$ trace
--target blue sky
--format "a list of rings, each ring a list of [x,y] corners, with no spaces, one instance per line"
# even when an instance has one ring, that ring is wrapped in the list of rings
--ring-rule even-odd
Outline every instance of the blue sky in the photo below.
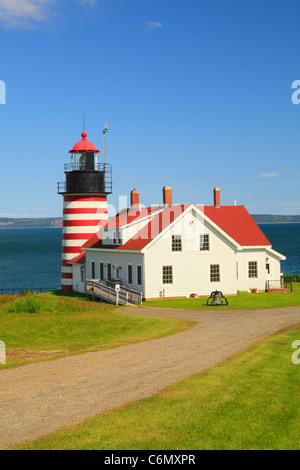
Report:
[[[61,216],[62,210],[62,197],[56,194],[56,182],[64,179],[63,166],[69,159],[68,150],[80,139],[84,112],[88,137],[102,152],[102,131],[105,124],[110,125],[106,139],[106,158],[113,166],[114,191],[107,201],[118,207],[119,196],[127,196],[134,186],[140,191],[140,201],[147,205],[161,202],[163,185],[172,185],[174,203],[212,204],[214,187],[221,187],[221,204],[244,204],[251,213],[300,214],[300,164],[300,105],[292,104],[292,83],[300,78],[299,58],[300,44],[300,0],[262,0],[0,0],[0,79],[6,84],[6,104],[0,104],[1,165],[0,180],[0,216],[31,217]]]

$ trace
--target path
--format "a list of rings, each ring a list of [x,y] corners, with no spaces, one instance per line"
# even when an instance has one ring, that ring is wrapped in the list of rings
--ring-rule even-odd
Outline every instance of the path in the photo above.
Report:
[[[104,411],[137,399],[153,395],[169,384],[191,374],[202,371],[221,361],[252,343],[287,326],[300,322],[300,306],[291,308],[250,311],[227,311],[223,310],[197,311],[143,308],[143,310],[126,308],[121,311],[133,314],[144,314],[158,316],[170,316],[191,319],[200,321],[193,329],[167,337],[110,350],[90,353],[51,361],[32,364],[13,369],[0,371],[0,448],[25,441],[96,415]]]

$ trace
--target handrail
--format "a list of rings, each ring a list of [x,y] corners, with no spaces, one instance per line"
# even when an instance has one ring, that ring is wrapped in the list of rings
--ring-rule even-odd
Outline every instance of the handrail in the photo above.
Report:
[[[136,291],[125,286],[120,283],[120,285],[119,292],[123,292],[128,294],[128,301],[131,303],[142,304],[142,293],[138,291]],[[106,280],[106,285],[111,286],[114,288],[116,284],[108,280]]]
[[[100,298],[110,303],[118,305],[127,305],[128,301],[128,296],[122,292],[118,292],[102,283],[92,280],[86,280],[86,294],[92,293],[93,298],[95,296]]]
[[[107,285],[105,281],[104,282],[93,280],[86,280],[86,294],[92,294],[93,298],[96,296],[110,303],[118,305],[127,305],[129,301],[129,303],[142,304],[142,294],[138,292],[134,291],[120,285],[120,290],[117,291],[113,288]]]
[[[268,291],[273,288],[274,289],[284,289],[284,288],[288,290],[292,293],[293,291],[293,287],[292,283],[286,282],[285,282],[281,279],[279,279],[274,280],[266,280],[265,290]]]
[[[65,172],[76,171],[85,171],[83,172],[89,171],[93,171],[104,172],[110,175],[112,166],[108,163],[102,164],[104,163],[98,163],[94,162],[93,167],[93,169],[89,170],[88,170],[78,162],[74,162],[72,163],[66,163],[64,166]]]

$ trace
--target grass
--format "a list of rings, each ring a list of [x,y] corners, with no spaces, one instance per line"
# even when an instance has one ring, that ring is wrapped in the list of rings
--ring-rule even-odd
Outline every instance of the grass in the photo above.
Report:
[[[20,447],[22,449],[107,449],[162,450],[227,449],[300,449],[300,408],[299,404],[300,366],[292,363],[291,356],[294,351],[291,347],[292,342],[300,338],[300,326],[270,337],[233,356],[224,362],[200,374],[194,375],[165,389],[162,393],[151,398],[140,400],[124,407],[101,415],[56,433],[50,434]]]
[[[222,310],[227,309],[233,310],[236,309],[258,309],[282,307],[299,306],[300,304],[300,284],[295,282],[293,293],[270,293],[266,292],[256,293],[239,293],[235,296],[231,296],[227,297],[228,302],[228,306],[225,305],[220,307],[207,307],[205,304],[208,297],[175,299],[161,299],[144,302],[144,306],[154,307],[187,309],[198,310],[217,308]]]
[[[0,296],[0,339],[5,342],[8,359],[6,365],[0,365],[0,370],[36,361],[76,354],[92,351],[115,348],[121,346],[165,336],[181,331],[192,326],[193,322],[177,319],[142,317],[118,313],[113,307],[103,303],[87,301],[83,296],[68,296],[52,293],[47,295],[11,296]]]

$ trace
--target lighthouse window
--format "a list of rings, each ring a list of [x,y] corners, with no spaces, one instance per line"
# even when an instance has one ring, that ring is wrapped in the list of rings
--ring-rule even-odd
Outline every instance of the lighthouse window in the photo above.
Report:
[[[82,154],[79,160],[79,170],[84,170],[86,165],[86,154]]]

